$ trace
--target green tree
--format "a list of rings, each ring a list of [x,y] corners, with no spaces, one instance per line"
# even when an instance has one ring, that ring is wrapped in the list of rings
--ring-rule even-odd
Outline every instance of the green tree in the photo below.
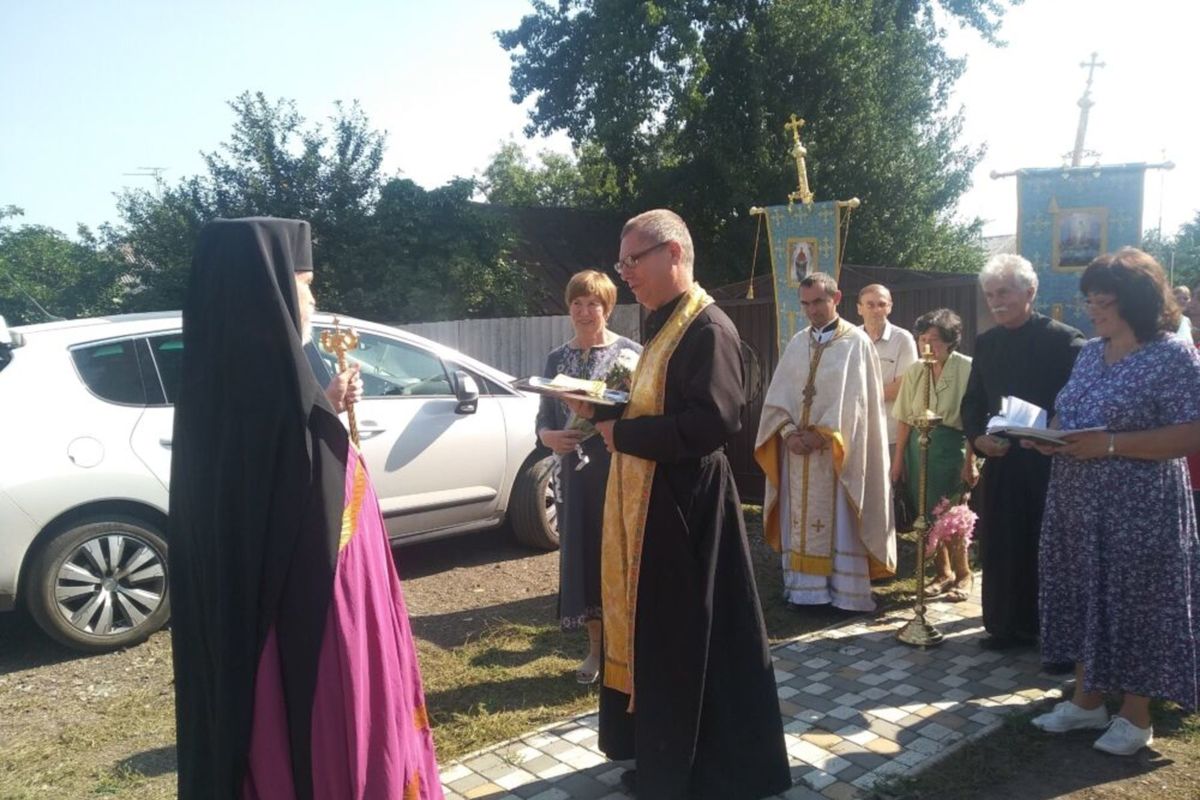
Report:
[[[1157,228],[1151,229],[1144,234],[1140,247],[1153,256],[1161,265],[1175,286],[1183,285],[1193,288],[1200,284],[1200,210],[1194,217],[1179,228],[1174,235],[1166,236]]]
[[[1164,236],[1161,230],[1157,227],[1144,231],[1139,248],[1153,256],[1165,269],[1169,269],[1170,259],[1170,252],[1173,245],[1173,237]]]
[[[491,204],[519,207],[536,206],[540,207],[611,208],[618,206],[622,196],[615,167],[596,143],[586,142],[576,147],[573,156],[545,150],[538,155],[539,165],[532,162],[518,143],[510,141],[503,144],[483,172],[479,187]]]
[[[309,123],[290,100],[269,101],[262,93],[245,93],[229,104],[236,115],[232,135],[217,151],[204,154],[205,174],[189,177],[172,186],[160,182],[154,191],[130,191],[119,197],[119,210],[125,224],[122,236],[138,291],[129,301],[140,309],[177,308],[182,303],[193,246],[200,228],[211,218],[263,215],[308,219],[313,225],[318,297],[323,307],[384,321],[411,321],[526,310],[527,292],[506,287],[524,281],[524,272],[505,257],[509,240],[470,211],[471,182],[456,181],[429,193],[409,181],[384,178],[381,168],[386,133],[374,130],[358,104],[338,104],[327,124]],[[455,282],[463,272],[474,274],[475,285],[492,287],[484,298],[476,297],[473,289],[462,290]]]
[[[474,182],[460,178],[429,192],[407,179],[392,179],[384,185],[372,220],[373,232],[364,242],[358,257],[372,268],[354,270],[355,283],[345,286],[338,305],[373,319],[401,322],[476,317],[519,315],[528,310],[528,275],[507,256],[512,246],[512,234],[506,223],[468,200],[475,189]]]
[[[1173,240],[1173,261],[1170,256],[1164,264],[1170,270],[1173,264],[1176,285],[1187,285],[1193,288],[1200,284],[1200,210],[1194,217],[1180,228]]]
[[[561,0],[557,3],[535,0],[534,10],[514,29],[497,34],[502,45],[513,53],[511,83],[516,101],[534,98],[528,130],[531,134],[565,130],[574,142],[598,145],[614,167],[619,205],[635,208],[666,204],[686,216],[698,241],[699,270],[713,279],[742,277],[755,227],[745,213],[749,206],[780,201],[796,182],[782,125],[793,111],[806,120],[810,178],[820,200],[858,196],[865,202],[854,217],[847,256],[848,261],[940,269],[977,267],[981,259],[976,245],[979,223],[957,224],[951,215],[983,150],[960,145],[961,116],[948,109],[950,92],[965,65],[944,52],[939,15],[994,41],[1007,0],[657,0]]]
[[[82,317],[115,313],[122,310],[122,301],[126,293],[121,279],[126,265],[118,252],[106,247],[90,229],[80,225],[76,242],[55,229],[38,225],[23,225],[13,229],[4,222],[23,213],[19,208],[8,206],[0,210],[0,313],[10,325],[44,322],[53,317]]]

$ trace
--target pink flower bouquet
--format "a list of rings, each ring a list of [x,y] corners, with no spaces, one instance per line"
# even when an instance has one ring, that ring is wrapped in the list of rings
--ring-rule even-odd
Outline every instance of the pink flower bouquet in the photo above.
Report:
[[[956,502],[952,502],[951,498],[943,497],[933,509],[932,514],[935,520],[928,534],[927,552],[932,555],[942,543],[960,542],[962,547],[968,547],[972,539],[977,517],[964,500],[962,493],[953,497]]]

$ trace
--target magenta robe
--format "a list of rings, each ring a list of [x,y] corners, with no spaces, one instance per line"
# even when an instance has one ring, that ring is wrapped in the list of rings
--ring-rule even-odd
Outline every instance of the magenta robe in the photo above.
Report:
[[[438,800],[443,797],[417,659],[402,592],[377,498],[360,454],[350,446],[345,484],[344,512],[333,589],[318,664],[317,686],[312,709],[312,760],[314,799]],[[256,676],[252,733],[243,796],[244,800],[292,800],[295,796],[288,740],[287,716],[276,636],[273,628],[265,643]]]

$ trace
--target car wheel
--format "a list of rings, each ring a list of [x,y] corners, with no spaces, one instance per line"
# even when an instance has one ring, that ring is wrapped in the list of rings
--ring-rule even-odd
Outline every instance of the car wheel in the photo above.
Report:
[[[66,530],[44,544],[30,566],[28,604],[32,616],[49,636],[70,648],[91,652],[103,652],[141,642],[164,625],[170,613],[167,589],[167,545],[161,533],[148,523],[130,518],[83,522]]]
[[[559,548],[559,536],[557,526],[557,508],[555,504],[552,480],[554,465],[554,457],[529,460],[522,468],[514,484],[509,503],[509,514],[513,531],[518,541],[528,546],[546,550],[553,550]]]

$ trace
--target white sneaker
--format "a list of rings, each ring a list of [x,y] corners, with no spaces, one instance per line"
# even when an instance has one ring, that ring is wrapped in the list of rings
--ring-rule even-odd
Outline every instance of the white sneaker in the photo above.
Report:
[[[1031,724],[1043,731],[1051,733],[1061,733],[1074,730],[1093,729],[1102,729],[1109,725],[1109,714],[1103,704],[1092,710],[1086,710],[1068,700],[1056,704],[1052,711],[1032,719]]]
[[[1135,754],[1143,747],[1153,744],[1153,727],[1142,728],[1138,727],[1123,717],[1115,716],[1107,731],[1092,745],[1095,749],[1115,755],[1127,756]]]

